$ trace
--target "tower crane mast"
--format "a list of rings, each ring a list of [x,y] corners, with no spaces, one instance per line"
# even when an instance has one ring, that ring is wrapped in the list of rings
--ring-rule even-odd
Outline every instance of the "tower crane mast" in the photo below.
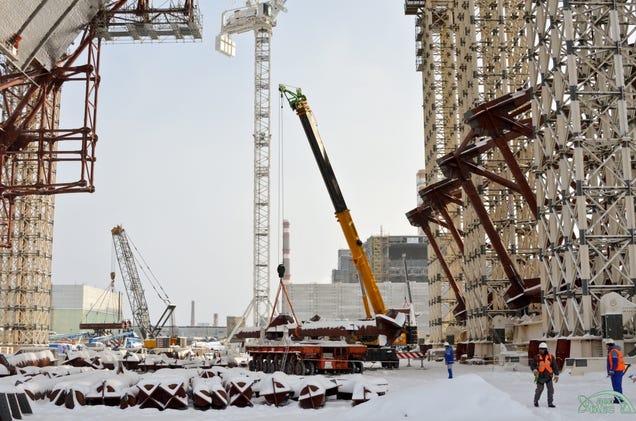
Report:
[[[254,161],[253,168],[254,178],[253,207],[253,297],[242,319],[252,312],[255,326],[265,326],[268,322],[270,304],[270,284],[269,280],[270,252],[269,234],[270,228],[270,103],[270,41],[273,28],[276,24],[276,18],[279,12],[286,11],[285,4],[286,0],[274,0],[262,2],[248,0],[245,7],[225,11],[222,15],[221,31],[216,40],[216,50],[228,56],[234,56],[236,50],[232,35],[253,31],[255,35],[254,116]],[[229,340],[235,332],[231,332]]]

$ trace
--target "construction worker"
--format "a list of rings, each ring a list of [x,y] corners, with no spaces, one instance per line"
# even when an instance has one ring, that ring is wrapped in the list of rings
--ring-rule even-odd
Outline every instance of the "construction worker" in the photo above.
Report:
[[[445,362],[448,372],[448,378],[451,379],[453,378],[453,374],[452,369],[454,362],[454,352],[452,346],[447,342],[444,343],[445,349],[444,358]]]
[[[548,395],[547,393],[548,407],[552,408],[556,407],[553,402],[554,392],[554,383],[558,382],[559,369],[555,357],[549,353],[547,344],[543,342],[539,344],[539,353],[532,359],[531,366],[535,378],[536,388],[534,396],[534,406],[539,407],[539,401],[545,385],[547,387]]]
[[[612,338],[607,338],[605,342],[607,346],[607,373],[611,379],[612,387],[614,391],[622,394],[622,379],[626,369],[623,355],[619,346],[617,346]],[[613,401],[616,404],[621,402],[616,396]]]

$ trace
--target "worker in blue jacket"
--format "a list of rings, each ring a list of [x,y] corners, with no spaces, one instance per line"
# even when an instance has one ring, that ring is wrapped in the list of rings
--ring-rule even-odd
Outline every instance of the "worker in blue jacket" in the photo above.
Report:
[[[447,342],[444,343],[445,349],[444,358],[445,362],[448,372],[448,378],[451,379],[453,378],[453,374],[452,369],[454,362],[454,352],[452,346]]]

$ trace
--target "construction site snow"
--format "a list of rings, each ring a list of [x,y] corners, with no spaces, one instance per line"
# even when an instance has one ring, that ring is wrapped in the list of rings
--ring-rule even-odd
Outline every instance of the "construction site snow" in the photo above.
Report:
[[[611,389],[609,380],[604,372],[578,372],[564,371],[555,387],[555,408],[548,408],[545,391],[538,408],[533,407],[532,399],[535,387],[530,369],[522,366],[476,365],[455,364],[453,379],[449,379],[443,362],[412,360],[410,366],[403,360],[400,369],[390,370],[368,367],[362,376],[377,383],[386,383],[386,393],[354,406],[350,400],[340,400],[331,395],[320,409],[302,409],[294,399],[282,407],[268,406],[262,398],[255,398],[253,407],[228,407],[222,410],[211,409],[204,411],[194,409],[174,410],[141,409],[137,407],[121,408],[114,406],[77,406],[73,409],[57,406],[47,399],[31,401],[33,414],[23,416],[25,420],[69,421],[81,418],[96,421],[116,419],[121,420],[172,420],[183,419],[194,420],[221,419],[230,421],[275,419],[279,421],[314,420],[346,420],[385,421],[401,419],[475,420],[616,420],[635,415],[632,403],[636,403],[636,384],[626,375],[623,386],[627,401],[624,405],[613,405],[602,398]],[[11,381],[11,377],[4,377],[1,382],[4,390]],[[358,374],[334,376],[342,381]]]

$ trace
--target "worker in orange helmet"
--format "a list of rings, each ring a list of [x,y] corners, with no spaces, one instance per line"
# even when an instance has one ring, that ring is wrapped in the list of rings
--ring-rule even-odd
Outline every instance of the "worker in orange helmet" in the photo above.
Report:
[[[535,377],[536,387],[534,397],[534,406],[539,407],[539,401],[545,385],[547,387],[548,395],[547,393],[548,407],[552,408],[556,407],[553,402],[554,392],[554,383],[558,382],[559,369],[555,357],[549,353],[547,344],[543,342],[539,344],[539,353],[533,359],[531,363],[531,368]]]
[[[611,379],[612,387],[614,391],[622,394],[622,379],[626,369],[626,367],[621,349],[617,346],[612,338],[607,338],[605,342],[607,346],[607,373]],[[616,396],[614,400],[615,405],[621,402]]]

